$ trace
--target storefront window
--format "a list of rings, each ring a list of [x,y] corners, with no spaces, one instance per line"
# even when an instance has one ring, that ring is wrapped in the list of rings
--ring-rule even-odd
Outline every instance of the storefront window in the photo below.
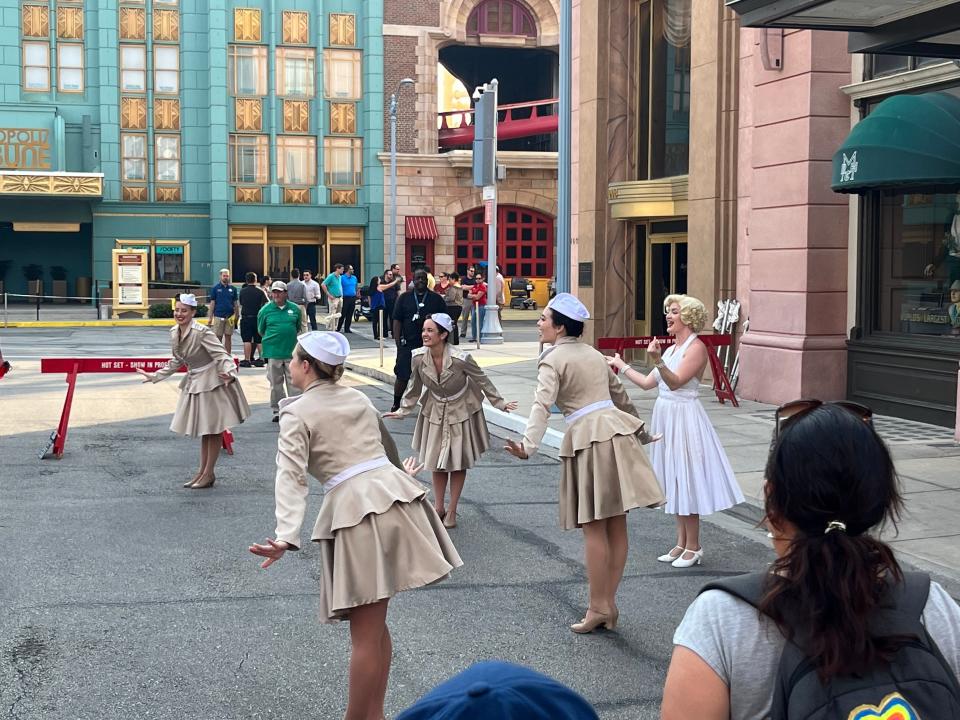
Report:
[[[691,53],[692,6],[690,0],[656,0],[640,5],[639,71],[637,116],[640,120],[638,142],[638,179],[644,180],[686,175],[689,167]]]
[[[166,282],[181,282],[186,280],[184,245],[167,245],[157,244],[155,248],[155,271],[154,276],[157,281]]]
[[[880,200],[878,272],[875,323],[876,331],[902,334],[942,336],[947,335],[960,335],[960,217],[960,194],[945,190],[928,194],[884,194]]]

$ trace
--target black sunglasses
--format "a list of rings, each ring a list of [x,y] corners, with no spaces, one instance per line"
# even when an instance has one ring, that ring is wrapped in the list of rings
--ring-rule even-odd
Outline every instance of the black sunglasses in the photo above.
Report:
[[[777,408],[775,415],[775,429],[774,438],[778,437],[785,423],[803,415],[823,405],[835,405],[844,409],[858,417],[868,424],[872,425],[873,411],[868,407],[855,402],[845,401],[826,402],[816,399],[801,399],[786,403]]]

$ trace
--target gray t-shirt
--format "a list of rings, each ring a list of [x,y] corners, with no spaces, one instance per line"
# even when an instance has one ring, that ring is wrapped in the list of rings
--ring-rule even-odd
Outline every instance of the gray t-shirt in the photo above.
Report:
[[[683,646],[693,651],[711,667],[730,689],[730,720],[767,720],[770,714],[778,665],[785,640],[774,623],[748,604],[723,591],[710,590],[697,597],[689,607],[674,636],[674,644]],[[932,582],[922,621],[960,681],[960,608],[939,584]]]

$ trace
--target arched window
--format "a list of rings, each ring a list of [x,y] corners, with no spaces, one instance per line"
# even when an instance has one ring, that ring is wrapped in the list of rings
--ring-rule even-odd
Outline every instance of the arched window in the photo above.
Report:
[[[468,36],[487,35],[501,35],[537,37],[536,23],[533,14],[522,4],[514,0],[483,0],[471,13],[466,24],[466,32]]]
[[[497,258],[505,277],[548,278],[553,275],[554,235],[554,218],[529,208],[507,205],[498,206],[498,227]],[[455,219],[455,243],[456,269],[462,276],[468,265],[474,265],[487,260],[487,234],[483,208],[477,208],[461,214]]]

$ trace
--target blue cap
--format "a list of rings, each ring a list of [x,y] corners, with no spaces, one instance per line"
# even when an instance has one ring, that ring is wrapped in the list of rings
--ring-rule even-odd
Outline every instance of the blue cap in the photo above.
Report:
[[[397,720],[599,720],[596,712],[583,697],[554,679],[528,668],[501,661],[486,661],[474,665],[439,685],[398,716]]]

